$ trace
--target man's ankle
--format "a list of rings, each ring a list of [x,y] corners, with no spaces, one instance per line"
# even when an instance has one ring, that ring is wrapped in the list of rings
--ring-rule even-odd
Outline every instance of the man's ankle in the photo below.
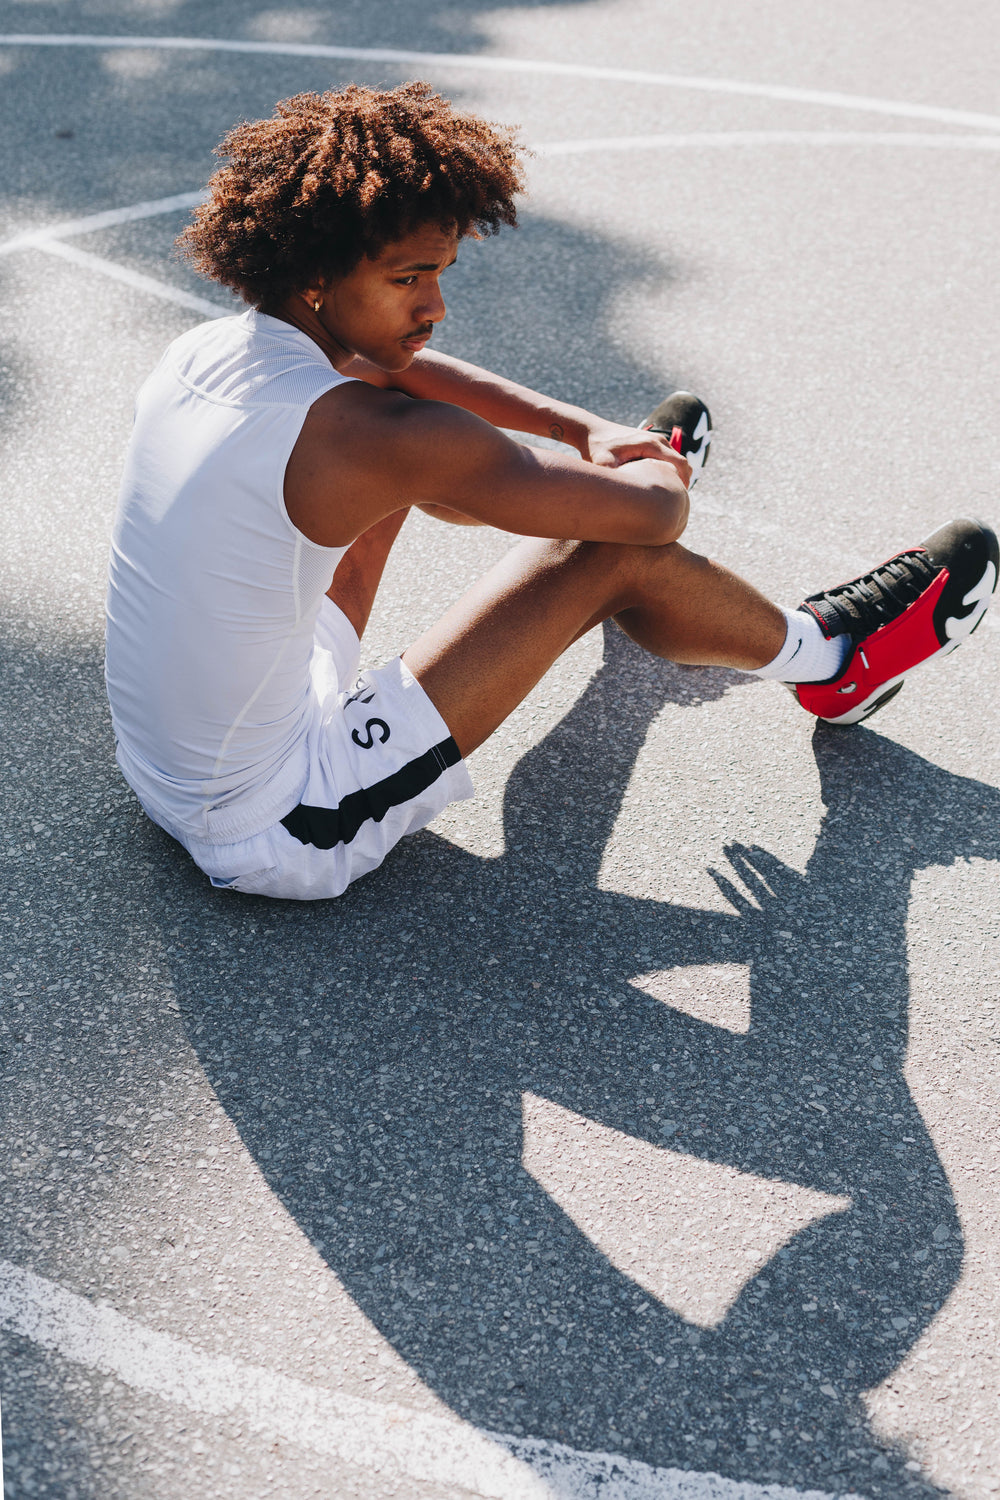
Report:
[[[777,656],[760,668],[754,669],[752,675],[787,682],[821,682],[835,678],[841,670],[851,647],[850,638],[846,635],[827,637],[818,621],[809,611],[798,609],[793,611],[782,609],[787,628],[785,641]]]

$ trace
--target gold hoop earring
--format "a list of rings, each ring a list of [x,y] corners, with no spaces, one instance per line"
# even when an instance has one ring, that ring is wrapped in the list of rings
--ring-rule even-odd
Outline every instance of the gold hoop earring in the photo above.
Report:
[[[322,305],[321,299],[316,299],[313,303],[313,308],[314,312],[318,313]]]

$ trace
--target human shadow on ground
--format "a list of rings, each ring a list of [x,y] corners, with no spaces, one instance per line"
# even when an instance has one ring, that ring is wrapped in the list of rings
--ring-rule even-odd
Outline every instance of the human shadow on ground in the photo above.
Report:
[[[1000,856],[1000,796],[994,788],[947,773],[869,730],[815,730],[826,815],[807,871],[800,875],[762,848],[730,847],[728,874],[718,876],[733,913],[686,908],[599,889],[597,869],[649,722],[666,702],[719,695],[740,679],[725,671],[685,672],[649,658],[608,628],[605,662],[572,710],[518,765],[506,790],[504,855],[485,860],[422,834],[338,902],[299,909],[228,895],[205,943],[205,910],[164,890],[164,933],[181,1010],[208,1077],[270,1185],[366,1314],[426,1384],[464,1417],[488,1430],[736,1476],[876,1494],[935,1493],[871,1434],[859,1395],[889,1374],[942,1306],[958,1276],[963,1247],[951,1192],[902,1075],[908,991],[904,927],[913,872],[968,856]],[[801,1231],[743,1290],[718,1328],[700,1331],[648,1296],[604,1257],[522,1167],[522,1096],[525,1091],[671,1151],[850,1198],[852,1206]],[[745,1036],[700,1022],[638,992],[628,981],[647,969],[722,962],[750,965],[752,1021]]]
[[[683,273],[665,252],[576,227],[533,211],[529,199],[517,230],[480,242],[463,242],[457,263],[443,283],[449,314],[434,335],[441,350],[483,365],[540,391],[558,391],[561,398],[620,421],[638,423],[662,398],[668,388],[663,373],[638,361],[626,343],[613,338],[615,298],[623,288],[648,292],[651,302],[666,289],[675,290]],[[669,330],[663,330],[660,359],[679,383],[686,379],[682,370],[672,368]]]
[[[208,1077],[270,1185],[366,1314],[427,1384],[467,1419],[490,1430],[734,1475],[893,1495],[923,1488],[869,1432],[859,1394],[893,1369],[943,1303],[958,1275],[962,1245],[948,1186],[901,1075],[908,993],[904,926],[913,871],[972,855],[997,859],[1000,800],[994,788],[948,774],[868,730],[815,735],[827,816],[804,876],[763,850],[732,847],[723,884],[733,912],[700,911],[600,890],[598,865],[650,722],[664,704],[720,695],[738,680],[726,673],[689,673],[649,660],[611,630],[605,665],[558,728],[523,758],[507,787],[504,856],[482,860],[425,833],[337,903],[299,909],[213,892],[158,832],[120,811],[93,672],[87,678],[85,730],[66,712],[64,676],[32,668],[39,691],[23,712],[36,737],[24,759],[24,816],[58,787],[77,819],[81,860],[101,836],[119,856],[115,874],[81,865],[59,877],[41,852],[14,894],[44,910],[44,890],[95,902],[82,946],[103,923],[110,955],[114,930],[161,929],[183,1015]],[[673,1152],[850,1197],[852,1208],[803,1230],[743,1291],[718,1329],[701,1332],[647,1296],[597,1251],[522,1167],[522,1097],[526,1091]],[[239,67],[174,58],[185,97],[110,73],[96,53],[51,58],[41,90],[24,51],[4,85],[25,74],[8,159],[25,196],[44,180],[53,212],[87,211],[195,186],[204,176],[211,144],[240,113],[266,112],[281,93],[327,83],[281,62]],[[649,374],[591,334],[612,290],[635,277],[614,247],[539,220],[538,241],[559,269],[505,326],[505,299],[486,297],[479,326],[482,345],[523,359],[505,371],[624,417],[658,398]],[[719,1031],[642,995],[628,981],[641,971],[723,961],[750,965],[753,1021],[745,1037]],[[521,285],[535,240],[527,234],[487,248]],[[191,6],[170,13],[169,30],[198,29]],[[575,347],[545,336],[546,327],[581,329]],[[67,958],[55,946],[38,952],[55,971]],[[133,868],[152,855],[146,880],[132,884]],[[810,1108],[818,1084],[827,1114]],[[81,117],[55,116],[75,100]]]

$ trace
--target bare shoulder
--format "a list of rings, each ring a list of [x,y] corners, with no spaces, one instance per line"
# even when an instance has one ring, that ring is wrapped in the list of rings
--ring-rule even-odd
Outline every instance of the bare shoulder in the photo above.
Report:
[[[375,433],[383,433],[400,415],[404,407],[413,403],[401,392],[378,388],[363,380],[353,379],[326,392],[312,404],[304,422],[297,448],[325,450],[332,444],[339,449],[346,449],[352,441],[362,442]]]
[[[346,458],[353,449],[370,454],[373,438],[386,442],[383,458],[390,463],[395,455],[432,444],[446,436],[462,450],[480,444],[502,447],[511,446],[509,440],[487,421],[447,401],[412,397],[396,389],[380,388],[359,378],[325,393],[311,408],[302,432],[308,443],[314,441],[323,446],[333,443]]]
[[[380,390],[362,381],[353,381],[326,392],[311,405],[286,466],[284,481],[285,506],[290,519],[310,540],[325,546],[346,546],[384,516],[399,507],[378,483],[378,466],[372,457],[384,448],[401,404],[409,399],[399,393]]]
[[[389,513],[412,504],[439,501],[463,471],[497,459],[499,450],[516,446],[483,420],[444,402],[419,400],[357,380],[328,391],[311,406],[286,468],[284,489],[286,509],[294,524],[310,539],[325,546],[345,546]]]

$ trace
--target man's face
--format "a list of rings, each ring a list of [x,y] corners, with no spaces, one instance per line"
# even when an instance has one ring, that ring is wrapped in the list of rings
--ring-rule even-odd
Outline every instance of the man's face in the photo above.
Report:
[[[364,258],[351,272],[325,286],[320,320],[330,337],[347,352],[360,355],[385,371],[399,371],[408,367],[446,311],[439,284],[441,273],[456,260],[458,236],[435,226],[424,226],[386,247],[376,260]]]

